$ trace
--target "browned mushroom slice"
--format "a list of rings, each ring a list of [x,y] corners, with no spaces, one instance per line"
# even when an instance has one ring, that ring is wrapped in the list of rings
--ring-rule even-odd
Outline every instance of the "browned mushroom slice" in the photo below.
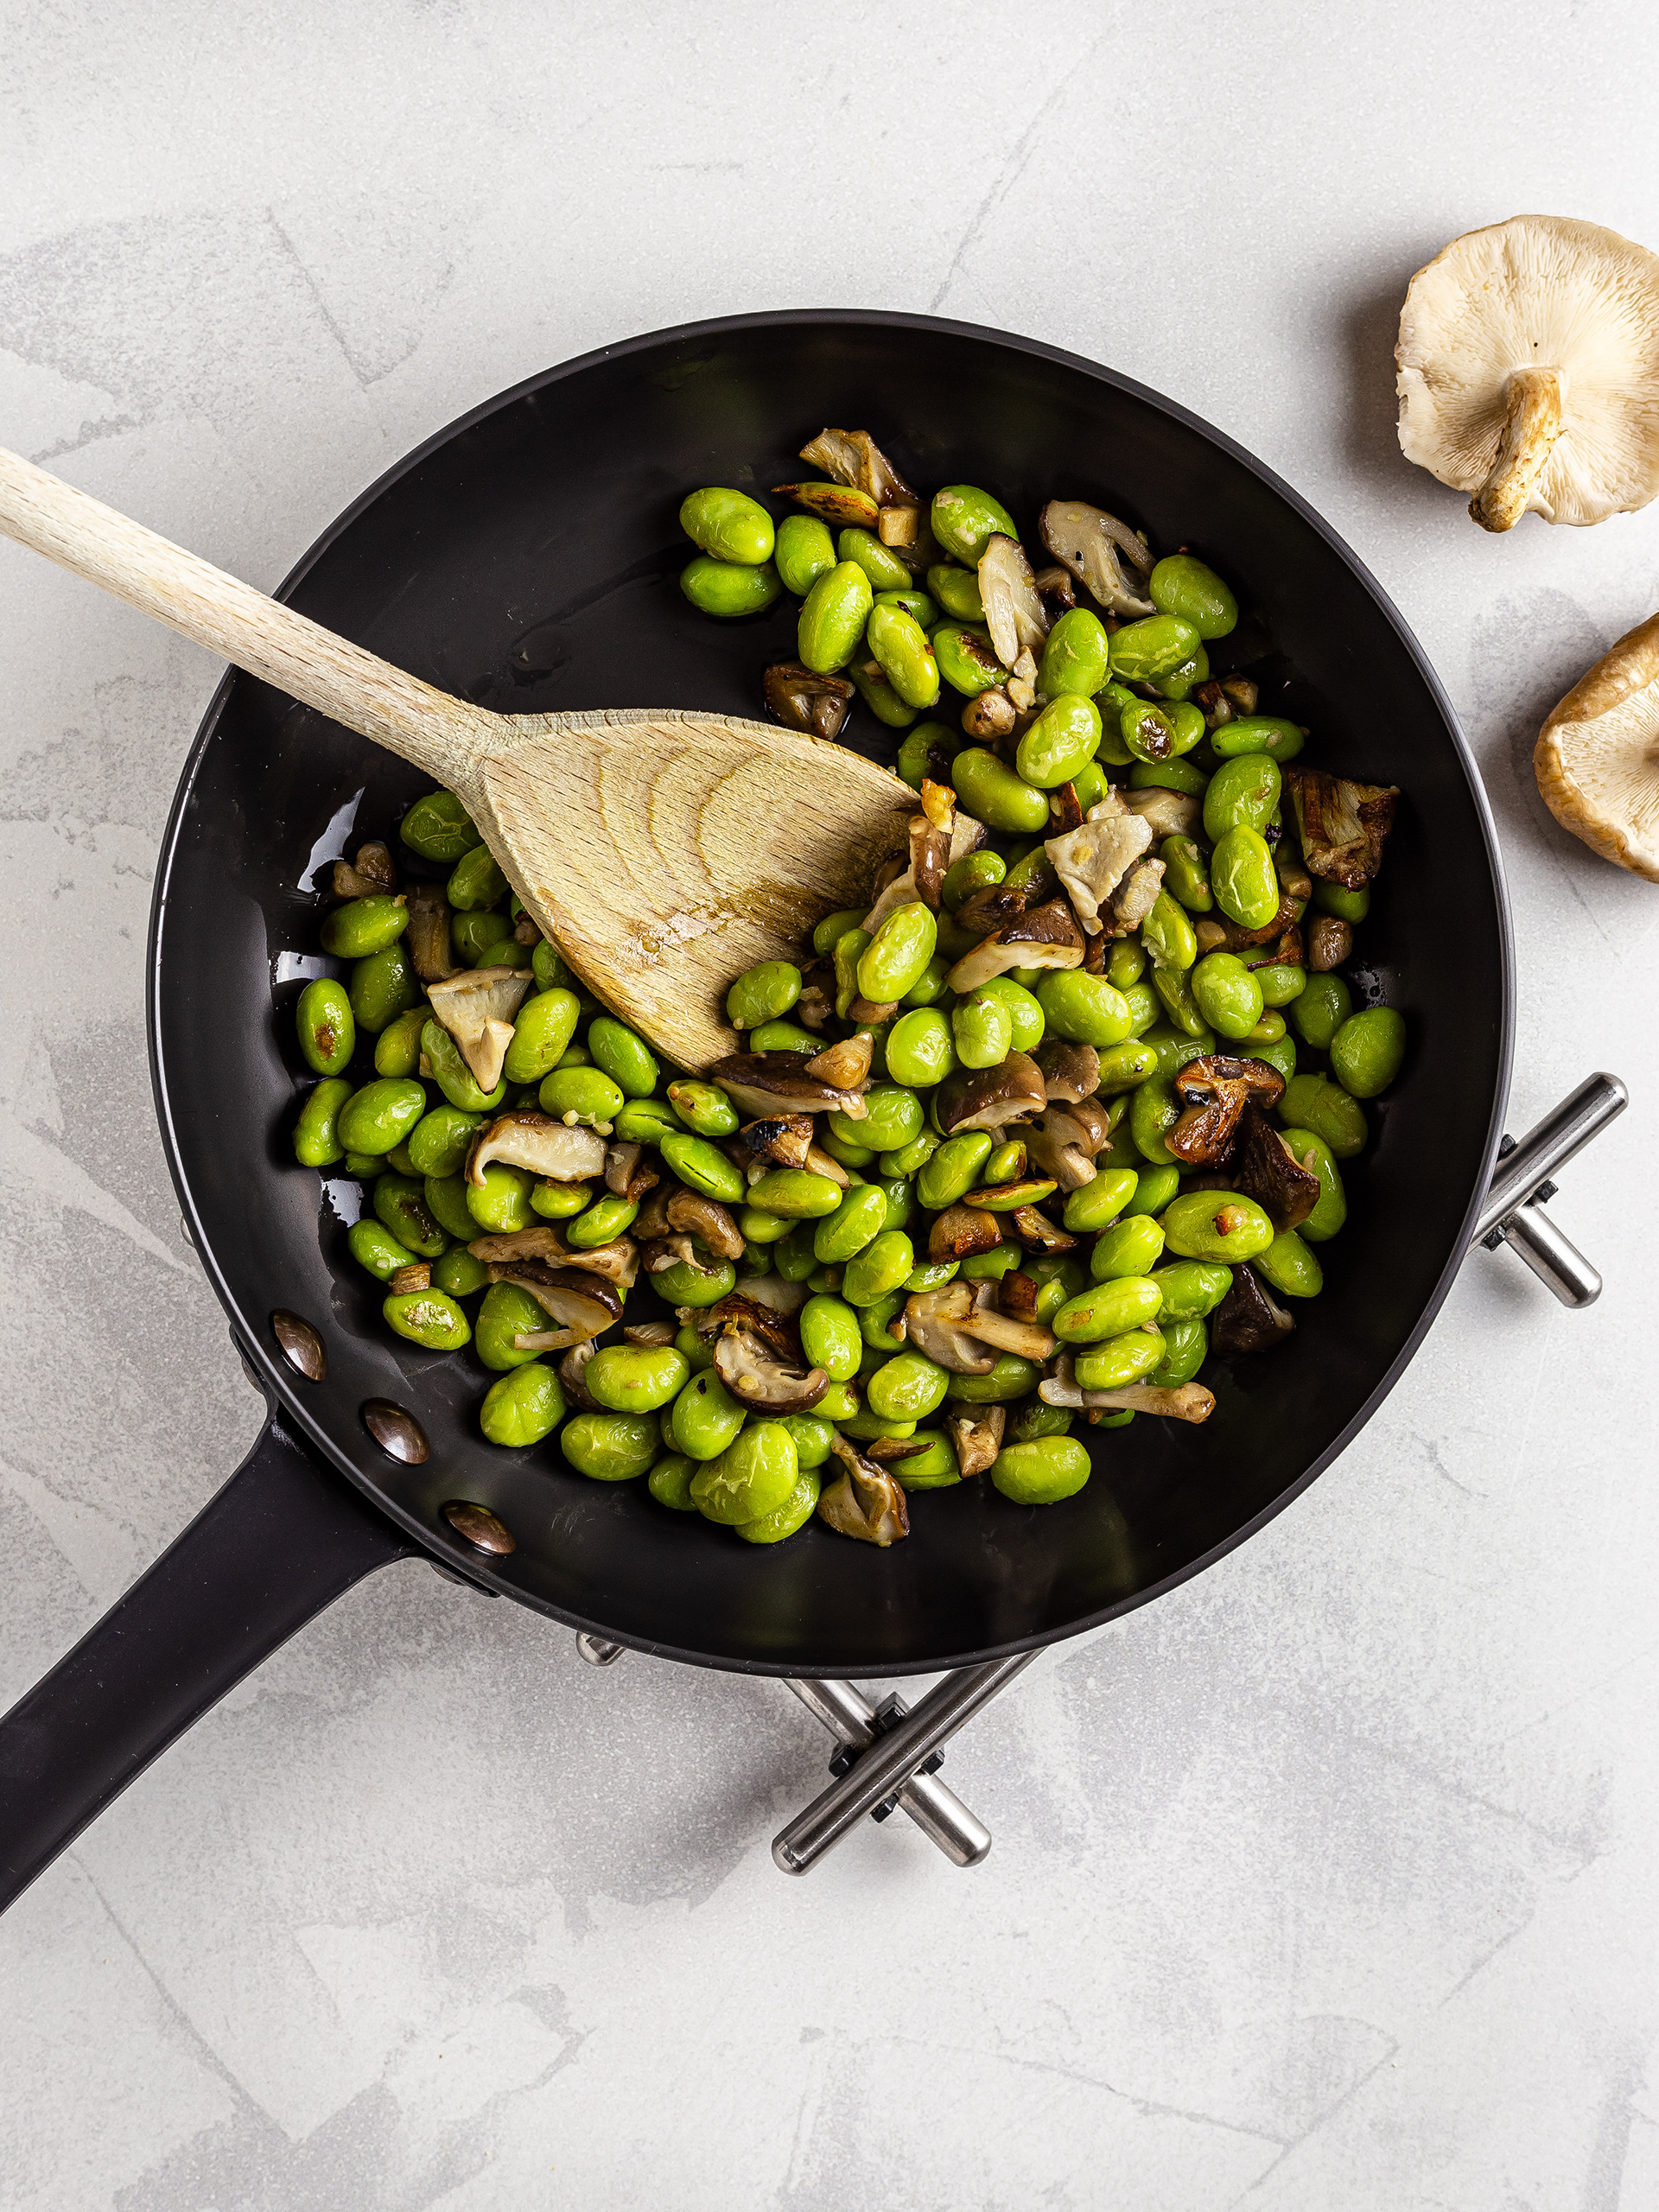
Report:
[[[670,1268],[683,1267],[708,1281],[723,1279],[723,1266],[698,1244],[689,1232],[652,1237],[639,1246],[641,1264],[647,1277],[664,1274]]]
[[[534,1260],[593,1273],[626,1290],[632,1287],[638,1274],[639,1247],[632,1236],[614,1239],[606,1244],[578,1250],[567,1249],[556,1230],[546,1225],[541,1225],[518,1231],[474,1238],[467,1249],[474,1257],[490,1264],[512,1264],[523,1260]]]
[[[750,1409],[779,1416],[808,1412],[823,1395],[829,1385],[825,1371],[807,1365],[798,1349],[779,1343],[777,1331],[760,1325],[749,1315],[728,1317],[714,1344],[713,1367],[731,1395]]]
[[[1013,1353],[1039,1365],[1053,1357],[1058,1341],[1050,1331],[1034,1320],[1023,1319],[1001,1310],[997,1285],[987,1281],[962,1285],[969,1294],[969,1311],[960,1325],[967,1334],[997,1351]]]
[[[930,1440],[920,1437],[903,1438],[891,1435],[876,1438],[868,1441],[866,1456],[885,1467],[930,1449]]]
[[[807,1061],[805,1072],[817,1079],[837,1088],[852,1089],[866,1082],[869,1077],[874,1046],[872,1036],[860,1034],[835,1043]]]
[[[996,1066],[976,1071],[961,1070],[947,1078],[938,1092],[937,1116],[939,1128],[947,1136],[976,1129],[995,1130],[1044,1111],[1048,1099],[1042,1073],[1036,1062],[1024,1052],[1012,1052]]]
[[[822,1033],[834,1015],[835,996],[832,964],[820,960],[804,971],[802,988],[794,1010],[795,1017],[809,1030]]]
[[[493,1091],[501,1079],[505,1054],[513,1036],[513,1020],[534,980],[530,973],[502,965],[480,967],[428,985],[433,1016],[450,1035],[480,1090]]]
[[[1156,612],[1151,601],[1137,596],[1124,572],[1118,553],[1126,552],[1137,567],[1147,569],[1153,564],[1149,550],[1116,518],[1080,500],[1054,500],[1045,506],[1039,518],[1039,531],[1046,548],[1067,571],[1082,582],[1097,603],[1116,616],[1147,615]]]
[[[1017,540],[999,533],[989,537],[976,567],[985,622],[1000,663],[1012,670],[1022,651],[1043,645],[1049,627],[1029,562]]]
[[[1307,967],[1315,973],[1332,972],[1345,964],[1352,954],[1353,935],[1351,925],[1344,919],[1321,912],[1314,917],[1306,932]]]
[[[1175,1157],[1186,1167],[1217,1166],[1230,1156],[1246,1105],[1253,1100],[1264,1106],[1273,1104],[1284,1092],[1284,1077],[1266,1062],[1224,1055],[1204,1055],[1186,1064],[1173,1077],[1174,1091],[1187,1109],[1165,1138]]]
[[[871,497],[881,506],[919,507],[920,499],[867,432],[824,428],[798,455],[819,469],[836,482],[857,488]]]
[[[880,511],[875,499],[855,487],[809,481],[772,486],[773,495],[788,498],[834,528],[853,527],[874,529]]]
[[[669,1230],[694,1236],[718,1259],[734,1262],[741,1257],[746,1243],[734,1217],[725,1205],[682,1185],[671,1192],[664,1211]]]
[[[868,1117],[863,1096],[856,1090],[827,1084],[806,1072],[813,1055],[800,1052],[779,1051],[729,1056],[714,1063],[705,1072],[707,1079],[721,1086],[741,1111],[760,1117],[781,1115],[800,1115],[839,1109],[855,1121]]]
[[[997,1248],[1003,1241],[999,1217],[988,1210],[957,1204],[938,1214],[928,1233],[928,1259],[937,1264],[957,1261]]]
[[[1162,859],[1142,858],[1131,868],[1111,897],[1110,908],[1113,934],[1127,936],[1146,918],[1160,892],[1166,868]]]
[[[1007,1408],[1001,1404],[953,1409],[945,1415],[946,1430],[963,1480],[969,1479],[988,1470],[1001,1450]]]
[[[677,1333],[676,1324],[664,1320],[654,1320],[624,1327],[623,1338],[628,1344],[641,1348],[663,1349],[672,1345]]]
[[[657,1185],[659,1179],[656,1168],[645,1161],[645,1147],[639,1142],[613,1143],[606,1151],[605,1176],[607,1190],[635,1203]]]
[[[912,1294],[906,1302],[906,1341],[911,1347],[952,1373],[980,1376],[991,1371],[996,1361],[985,1343],[966,1326],[973,1310],[973,1294],[977,1286],[957,1280],[937,1290]]]
[[[1255,1270],[1246,1263],[1234,1266],[1232,1286],[1211,1319],[1211,1339],[1213,1351],[1224,1356],[1243,1355],[1268,1349],[1293,1332],[1296,1325],[1290,1313],[1274,1300]]]
[[[1064,1193],[1072,1192],[1095,1180],[1095,1156],[1110,1139],[1107,1117],[1091,1097],[1068,1104],[1054,1103],[1033,1123],[1027,1141],[1029,1159],[1033,1167],[1054,1182]]]
[[[600,1411],[598,1403],[588,1390],[583,1378],[587,1366],[599,1349],[596,1338],[589,1338],[571,1346],[559,1363],[557,1371],[560,1382],[569,1405],[586,1411]]]
[[[333,888],[335,898],[345,899],[391,893],[396,889],[395,868],[389,847],[383,841],[372,841],[359,847],[353,864],[342,859],[334,863]]]
[[[924,774],[919,788],[923,812],[934,828],[950,836],[954,834],[957,813],[955,791],[950,785]]]
[[[1100,911],[1133,865],[1147,849],[1152,840],[1152,828],[1136,814],[1128,810],[1116,792],[1091,807],[1081,827],[1047,838],[1045,849],[1085,930],[1092,935],[1101,930]]]
[[[1085,817],[1074,783],[1068,782],[1049,791],[1048,798],[1051,828],[1056,836],[1072,833],[1082,827]]]
[[[920,547],[924,534],[922,511],[918,506],[902,502],[880,508],[876,524],[877,535],[882,543],[903,555]]]
[[[1331,880],[1353,891],[1363,887],[1376,875],[1400,794],[1397,787],[1377,787],[1339,778],[1296,762],[1287,766],[1283,774],[1295,814],[1304,860],[1313,875]]]
[[[1234,1188],[1260,1205],[1278,1233],[1294,1230],[1308,1217],[1319,1201],[1321,1187],[1319,1175],[1297,1160],[1289,1145],[1257,1106],[1249,1103],[1243,1112],[1230,1171]]]
[[[848,1170],[815,1141],[810,1147],[804,1165],[809,1171],[820,1175],[835,1183],[844,1192],[851,1187],[851,1179]]]
[[[831,1451],[842,1463],[844,1472],[822,1490],[817,1506],[818,1516],[839,1533],[885,1548],[909,1534],[906,1494],[893,1473],[864,1456],[837,1431],[831,1444]]]
[[[1027,1249],[1045,1254],[1062,1253],[1077,1249],[1079,1240],[1055,1225],[1034,1205],[1020,1207],[1002,1217]]]
[[[1003,882],[980,886],[963,900],[955,918],[958,928],[981,939],[1024,915],[1029,901],[1026,887]]]
[[[517,1166],[555,1182],[583,1181],[603,1174],[607,1150],[603,1136],[594,1128],[572,1127],[535,1109],[514,1109],[498,1116],[476,1133],[467,1161],[467,1179],[476,1187],[483,1187],[485,1168],[494,1160]]]
[[[1068,969],[1082,965],[1084,942],[1068,900],[1056,897],[1009,921],[965,954],[947,973],[947,987],[960,995],[968,995],[996,976],[1015,968]]]
[[[1274,943],[1297,925],[1297,911],[1292,896],[1282,889],[1280,906],[1270,923],[1255,930],[1248,929],[1224,915],[1216,916],[1223,932],[1223,943],[1228,950],[1238,952]]]
[[[1004,1273],[998,1284],[998,1302],[1002,1312],[1015,1319],[1034,1322],[1037,1318],[1037,1302],[1039,1287],[1034,1278],[1017,1268]]]
[[[763,675],[763,694],[768,711],[782,726],[828,741],[836,738],[847,721],[855,693],[850,680],[831,674],[817,674],[798,663],[785,662],[767,666]]]
[[[429,984],[445,981],[457,973],[457,964],[453,959],[450,933],[451,911],[442,886],[422,883],[412,887],[408,897],[409,920],[404,939],[410,962],[421,981]]]
[[[807,1113],[776,1114],[741,1126],[732,1141],[748,1155],[750,1162],[804,1168],[813,1143],[814,1122]]]
[[[1193,1382],[1173,1389],[1141,1382],[1105,1390],[1084,1390],[1076,1382],[1071,1356],[1065,1354],[1057,1363],[1056,1372],[1039,1385],[1038,1396],[1042,1402],[1057,1407],[1101,1411],[1132,1411],[1199,1424],[1208,1418],[1216,1403],[1212,1391]]]
[[[1128,810],[1147,823],[1154,842],[1173,835],[1196,836],[1202,833],[1202,801],[1195,795],[1159,788],[1128,791],[1122,795]]]
[[[1055,1037],[1046,1040],[1036,1053],[1036,1063],[1044,1081],[1046,1102],[1075,1104],[1095,1095],[1098,1090],[1100,1077],[1099,1053],[1096,1048]]]
[[[753,1304],[766,1306],[774,1313],[786,1318],[796,1316],[813,1294],[807,1283],[791,1281],[775,1273],[743,1278],[741,1295]]]
[[[925,811],[912,815],[907,824],[909,862],[893,861],[892,874],[878,870],[873,904],[861,925],[873,936],[888,917],[900,907],[918,901],[937,912],[943,877],[950,858],[951,831],[938,827]]]
[[[515,1337],[515,1345],[520,1350],[559,1351],[601,1333],[622,1316],[622,1300],[617,1291],[601,1278],[571,1266],[555,1268],[543,1262],[525,1259],[505,1265],[490,1264],[491,1281],[511,1282],[533,1297],[558,1327]]]

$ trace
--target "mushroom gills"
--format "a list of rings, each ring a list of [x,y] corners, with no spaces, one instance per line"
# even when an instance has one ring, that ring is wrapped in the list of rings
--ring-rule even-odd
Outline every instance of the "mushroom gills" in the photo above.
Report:
[[[908,1514],[905,1491],[889,1471],[863,1455],[837,1430],[831,1446],[832,1453],[842,1463],[843,1473],[822,1489],[817,1507],[819,1516],[841,1534],[886,1548],[908,1534]]]

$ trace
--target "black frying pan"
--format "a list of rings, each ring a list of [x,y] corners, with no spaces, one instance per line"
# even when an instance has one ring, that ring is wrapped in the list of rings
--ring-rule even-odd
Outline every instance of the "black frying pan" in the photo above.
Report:
[[[925,318],[844,312],[741,317],[644,338],[550,372],[462,418],[397,466],[326,532],[277,596],[435,684],[502,711],[639,706],[758,712],[760,669],[793,653],[793,606],[737,626],[702,619],[677,593],[678,500],[701,483],[766,487],[798,474],[798,446],[823,423],[868,426],[916,483],[982,482],[1023,518],[1059,493],[1109,505],[1167,549],[1190,541],[1235,581],[1246,615],[1218,666],[1249,664],[1273,705],[1315,728],[1319,764],[1404,788],[1355,988],[1408,1010],[1414,1055],[1350,1181],[1350,1225],[1323,1253],[1327,1287],[1279,1355],[1207,1370],[1218,1405],[1205,1427],[1142,1420],[1123,1432],[1087,1432],[1096,1471],[1084,1492],[1058,1507],[1019,1510],[981,1484],[917,1499],[910,1539],[880,1553],[814,1525],[775,1551],[654,1506],[641,1485],[598,1485],[565,1470],[554,1449],[503,1452],[478,1436],[480,1370],[393,1340],[379,1319],[380,1292],[344,1253],[357,1190],[294,1166],[289,1138],[302,1082],[290,1009],[318,936],[312,847],[342,809],[364,835],[385,832],[422,781],[405,764],[240,673],[220,685],[187,766],[163,845],[153,911],[150,1044],[158,1115],[186,1223],[272,1413],[261,1442],[223,1492],[83,1643],[0,1725],[0,1906],[11,1899],[117,1791],[245,1672],[352,1583],[391,1559],[420,1555],[572,1626],[674,1659],[763,1674],[853,1677],[938,1670],[1061,1639],[1160,1595],[1242,1541],[1313,1480],[1367,1420],[1421,1339],[1464,1254],[1500,1131],[1510,1051],[1510,946],[1499,861],[1485,801],[1444,694],[1393,607],[1351,553],[1297,496],[1220,434],[1115,373],[1037,344]],[[360,1412],[374,1398],[410,1409],[431,1440],[423,1465],[400,1465],[372,1442]],[[270,1322],[279,1307],[310,1319],[327,1345],[327,1379],[307,1383],[281,1356]],[[471,1550],[439,1514],[457,1497],[490,1506],[518,1539],[499,1562]],[[890,760],[893,739],[861,717],[861,748]]]

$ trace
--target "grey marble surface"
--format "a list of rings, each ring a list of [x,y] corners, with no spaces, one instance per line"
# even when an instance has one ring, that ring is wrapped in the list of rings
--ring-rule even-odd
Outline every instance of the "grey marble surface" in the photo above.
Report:
[[[118,1804],[0,1925],[0,2202],[9,2212],[468,2212],[552,2204],[856,2212],[878,2205],[1151,2212],[1642,2212],[1659,2202],[1656,2005],[1653,1285],[1654,889],[1594,861],[1548,820],[1528,770],[1542,712],[1659,594],[1659,514],[1490,539],[1395,448],[1390,345],[1406,278],[1452,234],[1524,209],[1583,214],[1659,246],[1659,162],[1639,91],[1659,66],[1659,20],[1638,4],[1153,9],[600,7],[17,0],[0,21],[0,437],[264,586],[385,465],[477,398],[607,339],[712,313],[803,303],[924,308],[1029,333],[1118,365],[1237,435],[1328,515],[1405,609],[1463,713],[1502,830],[1521,957],[1516,1128],[1598,1065],[1631,1082],[1635,1108],[1568,1175],[1554,1211],[1608,1278],[1592,1313],[1566,1314],[1507,1256],[1475,1255],[1408,1376],[1360,1440],[1295,1508],[1203,1579],[1093,1640],[1052,1653],[963,1740],[951,1770],[998,1837],[984,1868],[957,1875],[895,1821],[796,1885],[772,1869],[767,1839],[819,1780],[823,1740],[778,1688],[635,1660],[594,1676],[543,1622],[401,1567],[355,1594],[264,1669]],[[176,772],[218,673],[203,656],[12,548],[0,544],[1,835],[11,904],[0,961],[1,1706],[56,1656],[211,1493],[258,1426],[218,1309],[179,1234],[143,1069],[143,940],[153,860]]]

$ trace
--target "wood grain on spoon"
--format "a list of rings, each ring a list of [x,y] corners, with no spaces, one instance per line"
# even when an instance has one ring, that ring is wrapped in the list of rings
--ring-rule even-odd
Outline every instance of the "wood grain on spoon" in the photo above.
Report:
[[[896,777],[838,746],[745,718],[668,709],[506,716],[459,701],[338,637],[17,456],[0,448],[0,531],[243,669],[398,754],[458,793],[525,906],[585,982],[677,1065],[695,1070],[732,1049],[721,1002],[731,978],[760,959],[799,957],[802,937],[824,912],[864,900],[879,861],[903,847],[912,796]]]

